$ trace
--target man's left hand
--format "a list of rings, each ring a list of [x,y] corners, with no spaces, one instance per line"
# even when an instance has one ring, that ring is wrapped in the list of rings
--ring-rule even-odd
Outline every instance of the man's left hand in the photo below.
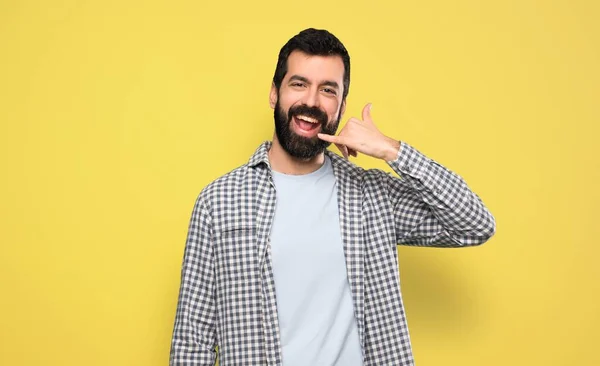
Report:
[[[392,161],[396,159],[400,146],[400,142],[381,133],[375,125],[371,117],[371,104],[369,103],[363,108],[362,115],[363,120],[354,117],[350,118],[344,127],[337,136],[320,133],[317,135],[321,139],[335,144],[342,153],[346,159],[351,155],[356,157],[358,153],[362,153],[366,155],[388,161]]]

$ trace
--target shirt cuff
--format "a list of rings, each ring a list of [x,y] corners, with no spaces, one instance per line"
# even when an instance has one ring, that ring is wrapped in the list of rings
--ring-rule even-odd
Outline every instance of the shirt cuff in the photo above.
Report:
[[[430,159],[413,147],[404,141],[400,141],[400,148],[395,160],[386,162],[400,175],[408,175],[417,179],[421,179],[427,166],[430,162]]]

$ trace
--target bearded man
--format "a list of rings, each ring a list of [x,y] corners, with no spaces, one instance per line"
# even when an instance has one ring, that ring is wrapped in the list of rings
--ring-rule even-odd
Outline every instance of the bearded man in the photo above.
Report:
[[[349,366],[410,365],[414,363],[399,282],[396,244],[442,247],[466,247],[485,243],[495,232],[495,219],[461,177],[429,158],[404,141],[386,136],[374,124],[369,103],[363,108],[362,119],[351,118],[337,136],[338,125],[345,111],[350,81],[350,58],[343,44],[327,30],[306,29],[290,39],[280,51],[269,97],[274,112],[275,130],[272,140],[262,143],[246,164],[217,179],[202,190],[196,202],[191,219],[183,261],[181,284],[171,348],[171,365],[214,365],[218,346],[220,365]],[[363,154],[386,161],[399,176],[393,176],[380,170],[359,168],[348,157]],[[330,142],[339,147],[343,157],[326,150]]]

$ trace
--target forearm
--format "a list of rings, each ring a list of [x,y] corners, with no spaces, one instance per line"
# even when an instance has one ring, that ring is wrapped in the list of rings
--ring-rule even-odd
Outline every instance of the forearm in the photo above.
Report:
[[[172,339],[169,366],[214,366],[216,361],[216,348],[210,345],[210,340],[204,340],[192,339],[191,335],[188,328],[182,324],[180,325],[176,325]]]
[[[174,328],[171,346],[170,361],[170,366],[214,366],[216,357],[216,339],[215,318],[216,314],[215,295],[214,261],[212,247],[212,232],[209,212],[199,199],[195,205],[189,227],[181,273],[181,282]]]
[[[471,190],[460,176],[427,157],[405,142],[401,142],[395,159],[387,162],[401,178],[392,178],[402,180],[402,186],[409,188],[429,212],[423,211],[420,225],[398,234],[399,239],[411,243],[436,246],[466,246],[482,244],[490,238],[495,232],[495,219],[478,196]],[[402,207],[396,207],[397,215],[403,215]],[[402,200],[396,197],[396,205]],[[434,229],[438,225],[442,230]],[[395,185],[391,184],[392,191]],[[398,220],[403,221],[400,216]]]

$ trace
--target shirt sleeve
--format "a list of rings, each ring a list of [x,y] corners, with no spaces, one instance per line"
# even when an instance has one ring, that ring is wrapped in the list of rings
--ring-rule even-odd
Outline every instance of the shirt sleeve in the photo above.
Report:
[[[212,241],[212,232],[209,212],[202,200],[200,195],[194,207],[189,226],[185,249],[181,274],[181,281],[170,353],[170,366],[213,366],[216,360],[215,299],[215,280]]]
[[[397,244],[439,247],[459,247],[479,245],[485,242],[494,235],[496,228],[495,219],[478,196],[471,190],[460,176],[429,158],[405,142],[401,142],[396,160],[386,162],[400,177],[386,175],[385,179],[394,212]]]

